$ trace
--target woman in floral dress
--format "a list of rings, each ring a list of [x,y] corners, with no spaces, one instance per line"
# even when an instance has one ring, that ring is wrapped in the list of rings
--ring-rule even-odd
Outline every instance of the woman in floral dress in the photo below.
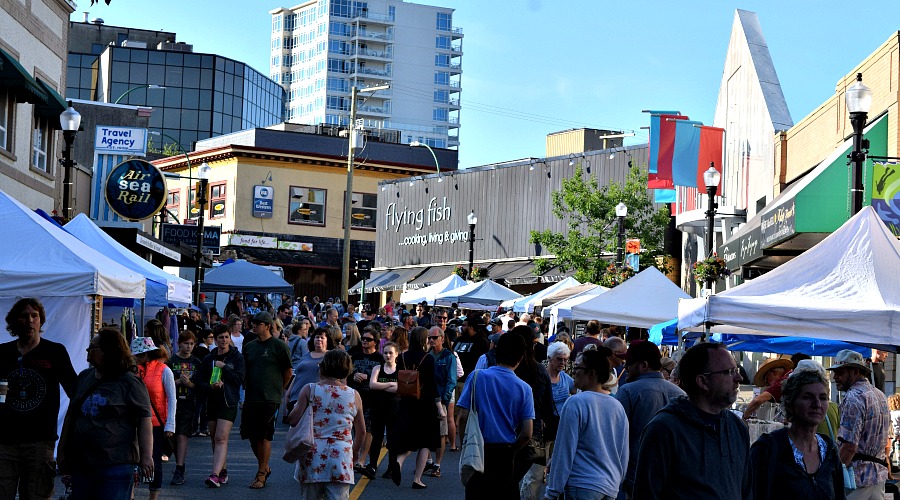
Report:
[[[305,457],[298,461],[295,477],[301,484],[301,497],[307,500],[329,498],[347,499],[354,480],[353,465],[357,460],[365,439],[365,424],[360,396],[357,391],[347,386],[346,379],[352,372],[351,356],[341,349],[327,351],[319,365],[320,381],[306,386],[300,392],[297,403],[289,416],[291,425],[297,425],[308,405],[312,403],[315,442]]]

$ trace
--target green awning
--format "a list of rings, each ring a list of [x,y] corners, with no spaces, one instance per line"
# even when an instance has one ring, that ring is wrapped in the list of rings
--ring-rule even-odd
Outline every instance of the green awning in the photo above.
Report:
[[[48,118],[51,128],[55,130],[61,130],[61,126],[59,118],[60,114],[67,109],[68,105],[61,95],[55,89],[39,78],[37,78],[37,82],[48,96],[47,103],[35,104],[35,113],[43,117]]]
[[[0,47],[0,88],[4,88],[9,89],[19,102],[26,102],[34,104],[46,104],[49,98],[41,86],[25,69],[17,60]]]
[[[803,178],[791,185],[765,209],[761,211],[761,249],[780,248],[786,250],[802,251],[809,248],[839,227],[851,217],[850,209],[849,172],[847,157],[852,147],[852,139],[847,139],[823,161]],[[869,155],[885,156],[887,152],[888,130],[887,113],[865,128],[864,137],[870,141]],[[870,203],[872,192],[873,163],[867,159],[863,172],[864,204]]]

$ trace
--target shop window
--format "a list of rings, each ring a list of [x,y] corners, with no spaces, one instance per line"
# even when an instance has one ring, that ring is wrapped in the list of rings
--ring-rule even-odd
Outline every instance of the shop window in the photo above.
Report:
[[[211,218],[220,218],[225,217],[225,211],[227,196],[226,197],[227,192],[226,188],[228,183],[223,182],[210,185],[210,194],[209,217]]]
[[[361,193],[354,192],[352,196],[351,211],[351,228],[356,229],[362,229],[375,230],[377,217],[377,195],[373,194]]]
[[[325,226],[326,190],[312,188],[291,186],[289,192],[289,223],[294,224],[316,225]]]
[[[48,119],[43,117],[36,117],[34,119],[35,126],[33,130],[32,141],[32,167],[43,172],[50,173],[50,167],[48,163],[48,158],[50,155],[50,145],[51,131]]]
[[[176,218],[176,221],[180,216],[180,203],[181,193],[180,189],[175,189],[168,192],[166,205],[167,217],[171,216]]]
[[[12,154],[12,134],[11,132],[14,128],[14,100],[10,98],[9,93],[4,90],[0,90],[0,149]]]

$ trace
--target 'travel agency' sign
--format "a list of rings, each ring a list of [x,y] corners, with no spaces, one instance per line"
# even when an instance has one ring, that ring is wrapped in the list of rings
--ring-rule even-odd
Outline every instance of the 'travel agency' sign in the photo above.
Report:
[[[119,127],[100,125],[96,126],[95,145],[95,153],[108,154],[135,155],[143,156],[146,154],[147,136],[147,130],[142,128]]]
[[[165,204],[168,193],[164,176],[157,167],[141,159],[133,159],[118,164],[110,173],[106,181],[105,195],[107,202],[112,210],[121,217],[131,220],[142,220],[150,217],[159,212]]]
[[[418,210],[410,210],[407,206],[399,210],[395,202],[388,205],[385,214],[385,228],[390,231],[399,232],[402,227],[411,229],[416,232],[410,236],[406,236],[399,241],[399,246],[419,245],[424,246],[433,243],[440,245],[446,243],[467,242],[469,237],[469,231],[447,231],[433,230],[432,226],[440,222],[449,222],[452,215],[451,207],[447,203],[447,198],[443,197],[442,204],[438,206],[436,197],[432,197],[427,208],[422,208]]]

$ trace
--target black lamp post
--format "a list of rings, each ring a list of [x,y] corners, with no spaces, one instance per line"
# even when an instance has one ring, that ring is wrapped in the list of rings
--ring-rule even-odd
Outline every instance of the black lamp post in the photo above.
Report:
[[[208,185],[211,168],[205,162],[198,168],[199,188],[199,192],[197,195],[197,203],[199,207],[197,242],[195,252],[195,262],[196,260],[195,275],[194,304],[200,304],[200,289],[203,282],[204,274],[204,270],[202,262],[203,252],[204,230],[205,215],[207,199]]]
[[[721,177],[720,172],[714,168],[714,163],[711,162],[708,170],[704,172],[703,177],[707,192],[708,198],[708,208],[705,213],[707,220],[706,243],[706,251],[704,259],[711,257],[713,252],[714,232],[714,219],[718,205],[715,202],[715,196]],[[712,279],[707,279],[707,288],[712,289]]]
[[[473,209],[467,217],[467,219],[469,226],[469,258],[468,273],[467,275],[469,280],[472,280],[472,274],[474,259],[474,251],[475,231],[475,227],[477,223],[477,217],[474,212]]]
[[[81,122],[81,116],[72,106],[72,101],[68,101],[68,108],[60,114],[60,123],[63,134],[65,145],[61,162],[64,168],[62,212],[62,216],[66,221],[71,220],[70,206],[72,169],[75,163],[71,156],[73,143]]]
[[[856,80],[846,91],[845,95],[847,108],[850,114],[850,119],[853,130],[853,149],[848,157],[852,166],[851,184],[850,188],[852,200],[851,207],[851,216],[856,214],[862,209],[864,195],[863,170],[868,151],[868,141],[863,139],[863,133],[867,119],[867,115],[872,101],[872,91],[862,83],[862,74],[858,72]]]
[[[620,269],[624,267],[625,228],[625,218],[627,215],[627,207],[622,201],[616,205],[615,210],[618,221],[618,231],[617,254],[616,266]]]

